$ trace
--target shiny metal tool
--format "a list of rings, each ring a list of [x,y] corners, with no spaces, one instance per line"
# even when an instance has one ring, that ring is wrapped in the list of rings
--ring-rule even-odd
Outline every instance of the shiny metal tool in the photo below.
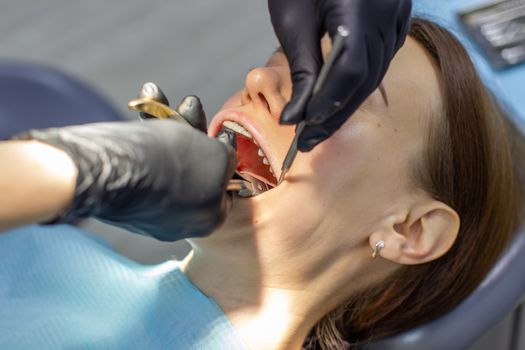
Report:
[[[247,198],[255,196],[264,192],[268,190],[268,186],[263,182],[259,180],[255,179],[248,181],[240,179],[233,179],[229,181],[226,191],[230,192],[234,192],[241,197]]]
[[[331,68],[336,59],[344,47],[344,39],[349,36],[349,32],[344,26],[338,26],[337,32],[334,36],[331,51],[321,69],[318,77],[314,86],[313,92],[314,96],[320,89],[324,83]],[[306,122],[303,120],[297,125],[296,132],[286,156],[281,169],[281,173],[278,181],[278,185],[281,184],[292,165],[296,157],[298,150],[298,139],[306,126]]]
[[[195,96],[188,96],[183,99],[176,109],[169,108],[169,102],[164,93],[159,86],[154,83],[149,82],[144,84],[137,98],[132,100],[128,104],[128,108],[132,110],[138,111],[141,119],[172,119],[176,121],[182,122],[206,133],[206,118],[200,100]],[[253,178],[245,180],[241,179],[231,179],[227,186],[226,191],[236,193],[242,197],[250,197],[268,190],[266,183]],[[220,141],[230,145],[236,150],[236,140],[235,136],[227,135],[223,135]]]
[[[150,82],[144,84],[139,94],[138,98],[131,100],[128,104],[128,108],[139,112],[142,119],[156,118],[161,119],[174,119],[189,125],[191,125],[184,117],[175,110],[169,107],[169,103],[166,97],[160,88],[155,84]]]
[[[172,119],[183,122],[193,127],[206,133],[207,127],[206,117],[199,98],[193,95],[186,96],[175,109],[169,108],[169,101],[160,87],[154,83],[149,82],[144,84],[137,98],[128,102],[128,108],[139,112],[141,119],[150,119],[154,118],[163,119]]]

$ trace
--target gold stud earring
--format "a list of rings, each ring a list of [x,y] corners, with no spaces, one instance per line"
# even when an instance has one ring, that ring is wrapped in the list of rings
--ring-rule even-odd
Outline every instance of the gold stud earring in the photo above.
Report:
[[[380,240],[375,244],[375,248],[373,253],[372,254],[372,258],[376,259],[375,258],[380,255],[380,251],[385,247],[385,243],[384,240]]]

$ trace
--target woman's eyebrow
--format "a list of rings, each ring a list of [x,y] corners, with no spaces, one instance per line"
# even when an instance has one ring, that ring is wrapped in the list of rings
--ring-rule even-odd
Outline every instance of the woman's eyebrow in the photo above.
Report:
[[[388,94],[387,96],[386,90],[383,83],[381,83],[378,87],[384,102],[387,107],[389,106]]]

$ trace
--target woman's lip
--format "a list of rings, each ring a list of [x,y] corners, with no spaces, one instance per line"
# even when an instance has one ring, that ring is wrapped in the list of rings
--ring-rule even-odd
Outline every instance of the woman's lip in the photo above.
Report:
[[[221,111],[215,115],[210,124],[208,130],[208,135],[215,138],[220,131],[223,123],[226,121],[233,121],[239,124],[247,130],[257,142],[259,147],[262,149],[269,162],[272,169],[277,179],[279,177],[281,170],[277,165],[277,161],[270,149],[269,143],[268,142],[260,127],[245,113],[231,109]]]

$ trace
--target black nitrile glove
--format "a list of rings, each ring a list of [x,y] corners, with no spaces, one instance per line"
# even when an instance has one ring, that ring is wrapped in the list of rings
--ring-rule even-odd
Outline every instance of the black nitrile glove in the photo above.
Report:
[[[280,119],[281,124],[296,124],[305,119],[307,125],[299,138],[298,147],[300,151],[309,151],[336,131],[356,110],[361,104],[380,84],[394,55],[404,42],[408,31],[412,4],[411,0],[269,0],[269,9],[274,29],[291,66],[293,89],[292,99],[283,112]],[[349,36],[345,39],[344,48],[329,72],[325,83],[314,97],[312,94],[313,88],[323,62],[320,46],[320,40],[327,31],[332,38],[339,26],[344,26],[349,32]]]
[[[234,148],[182,123],[169,120],[150,120],[146,121],[101,123],[41,130],[33,130],[17,137],[17,139],[32,139],[44,142],[63,150],[70,155],[79,170],[74,199],[66,213],[55,222],[66,223],[80,218],[91,217],[164,241],[173,241],[185,238],[203,236],[212,232],[224,219],[228,208],[226,186],[235,169],[236,159]]]

